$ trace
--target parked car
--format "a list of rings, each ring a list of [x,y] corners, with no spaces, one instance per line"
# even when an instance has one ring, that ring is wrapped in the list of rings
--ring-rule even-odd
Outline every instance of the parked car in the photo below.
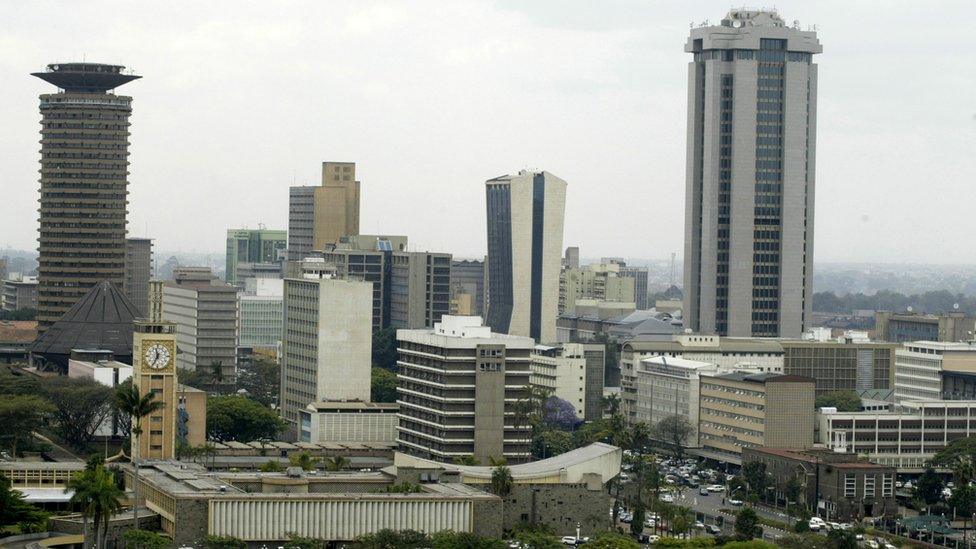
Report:
[[[703,486],[699,488],[699,494],[703,496],[708,496],[710,493],[709,488]]]
[[[879,545],[878,542],[873,539],[870,539],[866,540],[865,545],[870,549],[879,549]]]
[[[708,487],[711,492],[720,492],[724,491],[725,487],[723,485],[717,484],[713,484]]]
[[[567,545],[576,546],[577,542],[577,538],[574,536],[564,536],[561,538],[561,542],[565,545]]]
[[[743,501],[736,499],[730,499],[729,498],[728,503],[733,506],[739,506],[743,505]]]
[[[721,534],[721,530],[718,526],[713,524],[710,524],[705,526],[706,531],[711,534],[713,535],[717,535]]]

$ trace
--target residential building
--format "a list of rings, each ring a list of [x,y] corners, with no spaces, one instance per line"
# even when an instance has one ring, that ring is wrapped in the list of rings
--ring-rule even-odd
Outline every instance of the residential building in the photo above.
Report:
[[[937,452],[955,440],[976,435],[976,400],[929,400],[925,401],[902,401],[891,411],[839,412],[829,408],[822,408],[817,415],[819,443],[832,450],[836,448],[843,451],[865,456],[873,462],[896,467],[900,473],[920,473]]]
[[[370,283],[355,280],[317,279],[289,279],[284,280],[281,398],[282,417],[297,429],[301,413],[310,404],[325,401],[351,401],[370,402],[372,289]]]
[[[18,273],[8,279],[1,280],[2,292],[0,295],[2,310],[11,311],[22,309],[37,309],[38,303],[38,282],[37,277],[29,276],[24,276]]]
[[[659,356],[683,359],[714,364],[722,371],[744,370],[763,373],[783,373],[783,348],[778,340],[766,338],[739,338],[686,334],[651,335],[622,342],[620,349],[620,361],[621,411],[629,421],[636,421],[637,392],[636,377],[639,363],[644,359]]]
[[[910,400],[939,400],[953,396],[965,398],[964,394],[954,395],[950,394],[964,389],[966,378],[976,374],[976,343],[917,341],[906,343],[895,351],[894,382],[894,397],[895,403]],[[951,388],[947,391],[944,379],[948,373],[953,379]],[[952,372],[960,375],[951,376]]]
[[[348,235],[353,236],[359,234],[360,199],[360,182],[356,180],[355,163],[341,162],[323,162],[321,186],[302,186],[290,188],[289,202],[288,261],[300,261],[314,251],[321,251],[328,245],[339,242],[340,238]]]
[[[56,63],[33,75],[59,88],[59,93],[40,95],[41,129],[41,158],[38,277],[38,312],[39,332],[44,332],[90,290],[104,280],[123,287],[125,275],[129,117],[131,113],[131,97],[116,95],[109,92],[140,77],[125,71],[123,66],[94,63]]]
[[[174,280],[163,283],[162,321],[175,324],[178,351],[175,357],[176,365],[179,369],[212,373],[219,367],[219,382],[232,383],[236,377],[237,288],[213,276],[209,268],[193,267],[181,267],[174,270]]]
[[[239,263],[258,264],[277,264],[283,259],[287,245],[287,231],[262,228],[256,229],[231,229],[227,231],[225,279],[230,284],[238,284],[238,267]]]
[[[636,396],[633,401],[631,421],[643,422],[650,426],[655,426],[661,421],[673,416],[678,416],[686,420],[693,430],[685,439],[684,447],[699,447],[698,431],[699,419],[700,381],[703,375],[714,375],[718,373],[717,365],[710,363],[664,356],[656,356],[641,360],[637,368],[634,381]]]
[[[131,364],[133,353],[132,343],[133,323],[141,314],[115,284],[106,280],[93,287],[60,318],[36,339],[30,347],[31,363],[38,368],[66,374],[72,351],[76,349],[93,349],[110,353],[115,361]]]
[[[967,341],[976,338],[976,318],[968,317],[963,312],[956,312],[940,315],[909,313],[895,313],[888,311],[876,311],[875,316],[875,333],[878,340],[899,343],[914,341],[926,341],[949,342]]]
[[[579,247],[574,246],[565,248],[565,254],[562,263],[563,268],[574,269],[578,269],[580,266],[580,259],[579,257],[580,251]]]
[[[769,447],[789,449],[804,449],[812,447],[814,440],[815,412],[815,383],[813,379],[772,373],[759,373],[735,372],[700,378],[699,434],[700,455],[728,463],[741,464],[743,449],[754,447]]]
[[[126,254],[125,259],[125,276],[123,286],[124,293],[137,308],[143,317],[148,314],[149,306],[149,282],[153,275],[152,262],[152,240],[148,238],[131,238],[126,238],[125,245]]]
[[[589,265],[580,269],[567,268],[560,273],[559,284],[559,314],[563,314],[569,311],[575,311],[577,300],[593,300],[605,302],[617,302],[635,304],[635,279],[619,276],[620,266],[615,263],[603,263]]]
[[[259,278],[248,278],[243,292],[238,294],[238,315],[237,319],[238,347],[276,349],[282,338],[283,292],[285,282],[281,279]]]
[[[800,337],[812,315],[817,92],[817,65],[812,62],[812,55],[823,52],[815,32],[788,25],[775,11],[734,9],[717,25],[693,27],[684,50],[693,56],[689,68],[684,271],[684,326],[697,333],[733,336]]]
[[[374,331],[384,328],[418,328],[429,327],[450,311],[451,290],[450,286],[451,254],[406,251],[406,237],[361,235],[355,238],[345,238],[335,248],[324,252],[324,263],[333,267],[336,277],[340,279],[361,280],[373,283],[372,318]]]
[[[399,407],[394,403],[350,402],[327,401],[310,403],[305,409],[300,411],[299,434],[298,440],[302,442],[327,443],[387,444],[395,447]]]
[[[558,309],[559,281],[566,193],[566,182],[547,172],[533,172],[522,170],[516,175],[505,175],[486,181],[489,299],[487,322],[494,332],[531,337],[540,343],[556,342],[556,320]]]
[[[896,468],[878,464],[859,458],[858,454],[840,453],[818,449],[799,450],[755,447],[743,449],[743,463],[761,462],[772,479],[773,494],[777,505],[786,508],[794,503],[789,488],[791,482],[800,481],[800,501],[806,509],[816,510],[830,521],[851,522],[870,517],[892,517],[898,513],[898,505],[895,496]]]
[[[451,314],[463,316],[483,316],[486,308],[486,286],[487,279],[486,260],[453,260],[451,264],[450,282],[452,307]]]
[[[516,418],[516,403],[528,397],[534,340],[528,337],[494,333],[479,317],[458,317],[446,315],[432,329],[398,330],[398,403],[400,407],[398,437],[400,452],[445,462],[471,455],[481,463],[489,463],[489,458],[505,458],[510,463],[529,461],[531,454],[531,435],[528,425],[518,425]]]
[[[548,391],[551,395],[572,404],[580,421],[593,421],[602,418],[602,400],[604,386],[605,346],[601,344],[567,343],[557,347],[537,345],[532,354],[530,384]]]
[[[895,354],[897,344],[869,342],[855,342],[848,339],[823,341],[782,339],[778,341],[783,349],[783,373],[789,375],[798,375],[815,379],[817,396],[836,391],[862,391],[872,389],[891,389],[894,376]]]

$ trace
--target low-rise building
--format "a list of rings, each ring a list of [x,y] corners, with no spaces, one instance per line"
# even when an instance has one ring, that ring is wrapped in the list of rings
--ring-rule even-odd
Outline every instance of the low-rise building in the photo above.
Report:
[[[700,382],[699,439],[701,455],[726,462],[741,464],[743,449],[762,446],[793,449],[810,448],[814,442],[815,412],[815,382],[812,378],[771,373],[751,373],[737,372],[712,376],[703,376]]]
[[[562,270],[560,274],[559,299],[559,314],[576,310],[576,304],[578,300],[593,300],[599,302],[615,302],[630,303],[636,309],[635,294],[635,279],[631,277],[624,277],[620,275],[620,265],[613,263],[591,264],[582,268],[567,268]]]
[[[746,448],[743,452],[743,463],[758,462],[764,464],[767,473],[771,475],[777,505],[785,508],[789,504],[790,482],[800,481],[800,496],[807,509],[814,510],[829,521],[854,522],[867,517],[891,517],[898,513],[894,487],[896,472],[894,467],[872,463],[853,454],[821,450],[799,450],[775,448]]]
[[[28,362],[30,347],[38,336],[37,321],[16,321],[0,320],[0,363],[24,363]]]
[[[640,360],[635,377],[636,396],[634,400],[632,421],[645,423],[651,426],[657,425],[662,420],[676,415],[686,420],[695,429],[685,440],[685,447],[699,447],[698,427],[699,423],[700,382],[702,376],[717,374],[718,368],[714,364],[672,357],[657,356]]]
[[[925,400],[940,400],[947,397],[943,378],[949,373],[952,381],[947,393],[960,397],[965,398],[966,379],[976,374],[976,344],[956,342],[915,341],[906,343],[895,352],[894,385],[894,402]],[[951,376],[953,372],[959,376]]]
[[[970,340],[976,337],[976,318],[968,317],[963,312],[957,312],[941,315],[910,313],[895,313],[888,311],[876,311],[875,316],[875,331],[877,339],[894,343],[917,341],[953,342]]]
[[[873,462],[895,467],[901,472],[920,472],[935,454],[955,440],[976,435],[976,401],[951,401],[926,400],[922,401],[902,401],[893,411],[841,412],[828,408],[821,409],[818,414],[819,429],[818,434],[820,443],[831,449],[835,448],[865,456]]]
[[[605,354],[605,345],[599,344],[567,343],[557,347],[536,345],[532,357],[530,384],[548,391],[551,395],[566,401],[573,405],[580,420],[593,421],[602,417],[602,400],[604,384]]]
[[[300,412],[299,441],[317,443],[377,443],[392,444],[396,443],[399,406],[394,403],[344,402],[327,401],[311,403]]]
[[[37,309],[37,292],[38,284],[37,277],[33,276],[23,276],[17,273],[14,277],[0,281],[0,298],[2,310],[9,311],[24,309]]]

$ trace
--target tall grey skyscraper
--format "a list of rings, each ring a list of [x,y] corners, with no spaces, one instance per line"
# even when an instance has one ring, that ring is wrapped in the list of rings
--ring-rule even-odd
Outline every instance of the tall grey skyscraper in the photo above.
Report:
[[[811,57],[823,51],[815,32],[798,30],[796,22],[790,27],[773,11],[732,10],[719,25],[693,28],[685,49],[694,56],[689,68],[685,233],[684,310],[685,327],[699,332],[735,336],[767,336],[798,337],[810,319],[812,308],[817,68]]]
[[[486,181],[489,298],[487,321],[493,332],[532,337],[539,343],[555,343],[566,191],[566,182],[548,172],[533,172],[522,170],[516,175],[505,175]]]

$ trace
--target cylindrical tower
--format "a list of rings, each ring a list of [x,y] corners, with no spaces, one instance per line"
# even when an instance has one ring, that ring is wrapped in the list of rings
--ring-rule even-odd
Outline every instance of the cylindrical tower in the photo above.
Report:
[[[140,77],[123,73],[124,66],[89,63],[48,64],[47,71],[32,74],[60,88],[59,93],[40,95],[41,133],[38,298],[38,319],[40,332],[54,323],[82,296],[100,281],[107,280],[121,287],[124,279],[127,196],[129,117],[131,113],[131,97],[114,95],[108,91]]]

